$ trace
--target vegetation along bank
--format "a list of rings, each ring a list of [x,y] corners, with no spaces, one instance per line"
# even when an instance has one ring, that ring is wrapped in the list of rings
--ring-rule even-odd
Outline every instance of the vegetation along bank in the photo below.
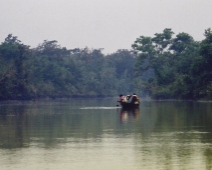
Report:
[[[46,40],[35,48],[29,46],[24,44],[15,36],[10,33],[0,45],[0,100],[15,100],[19,99],[24,100],[38,98],[79,97],[103,97],[116,96],[121,93],[125,94],[136,93],[140,96],[149,96],[155,99],[189,99],[193,100],[202,99],[212,100],[212,32],[210,28],[204,31],[205,38],[201,41],[195,41],[188,33],[180,33],[176,35],[171,29],[166,28],[161,33],[157,33],[152,37],[142,36],[138,37],[132,45],[132,50],[118,50],[111,54],[106,55],[102,53],[102,49],[90,49],[86,48],[82,49],[77,48],[69,49],[60,46],[56,40],[50,41]]]

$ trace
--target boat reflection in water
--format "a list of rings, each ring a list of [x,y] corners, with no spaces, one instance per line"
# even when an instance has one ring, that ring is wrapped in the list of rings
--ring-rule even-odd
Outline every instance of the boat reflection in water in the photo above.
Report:
[[[140,111],[139,108],[125,109],[122,108],[120,111],[120,118],[121,122],[131,121],[132,120],[133,121],[137,119],[139,115]]]

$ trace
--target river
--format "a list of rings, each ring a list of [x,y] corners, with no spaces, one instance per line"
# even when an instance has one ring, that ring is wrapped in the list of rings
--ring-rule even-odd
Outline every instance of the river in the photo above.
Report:
[[[139,109],[128,111],[124,111],[117,107],[116,98],[108,98],[106,99],[67,99],[28,101],[9,101],[0,103],[0,169],[5,170],[109,170],[182,170],[200,170],[204,169],[208,170],[212,169],[212,103],[208,102],[178,101],[158,101],[142,100]]]

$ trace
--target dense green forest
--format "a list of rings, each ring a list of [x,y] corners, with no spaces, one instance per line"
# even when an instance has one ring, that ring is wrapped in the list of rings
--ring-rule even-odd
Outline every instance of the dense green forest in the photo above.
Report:
[[[120,93],[127,93],[133,91],[133,67],[136,60],[136,56],[133,52],[126,50],[119,50],[115,53],[108,55],[103,55],[101,49],[90,49],[86,48],[82,49],[77,48],[73,49],[68,49],[59,45],[56,40],[50,41],[46,40],[35,48],[30,48],[30,46],[24,44],[16,37],[11,34],[6,37],[5,41],[1,43],[0,48],[0,100],[6,100],[44,98],[48,97],[52,98],[61,97],[97,97],[116,96]]]
[[[194,40],[188,33],[180,33],[176,35],[171,29],[166,28],[160,33],[156,33],[154,37],[140,36],[136,40],[132,46],[132,50],[118,50],[111,54],[106,55],[102,53],[102,49],[90,49],[86,48],[82,49],[78,48],[69,49],[60,46],[56,40],[50,41],[46,40],[34,48],[24,44],[15,36],[10,33],[0,45],[0,100],[14,100],[18,99],[25,100],[38,98],[79,97],[103,97],[116,96],[121,93],[136,93],[140,96],[149,96],[155,99],[212,99],[212,68],[210,65],[212,62],[212,33],[210,29],[205,30],[205,39],[199,42]]]
[[[153,37],[139,36],[131,47],[136,51],[139,56],[135,66],[135,77],[137,80],[137,88],[147,92],[152,98],[159,99],[190,99],[194,100],[201,99],[205,99],[209,100],[212,99],[212,66],[211,68],[212,60],[212,34],[211,29],[207,29],[204,33],[205,39],[200,42],[194,41],[193,37],[186,33],[180,33],[173,37],[174,33],[171,29],[165,28],[162,33],[156,33]]]

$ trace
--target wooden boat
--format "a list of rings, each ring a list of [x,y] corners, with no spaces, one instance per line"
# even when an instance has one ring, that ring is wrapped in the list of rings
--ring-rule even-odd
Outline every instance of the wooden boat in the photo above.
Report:
[[[123,109],[130,109],[139,108],[139,103],[130,103],[124,102],[120,102],[120,106],[121,105]]]
[[[124,109],[128,109],[139,108],[140,100],[137,95],[133,94],[135,95],[129,95],[125,97],[126,96],[120,95],[120,100],[118,101],[122,107]]]

